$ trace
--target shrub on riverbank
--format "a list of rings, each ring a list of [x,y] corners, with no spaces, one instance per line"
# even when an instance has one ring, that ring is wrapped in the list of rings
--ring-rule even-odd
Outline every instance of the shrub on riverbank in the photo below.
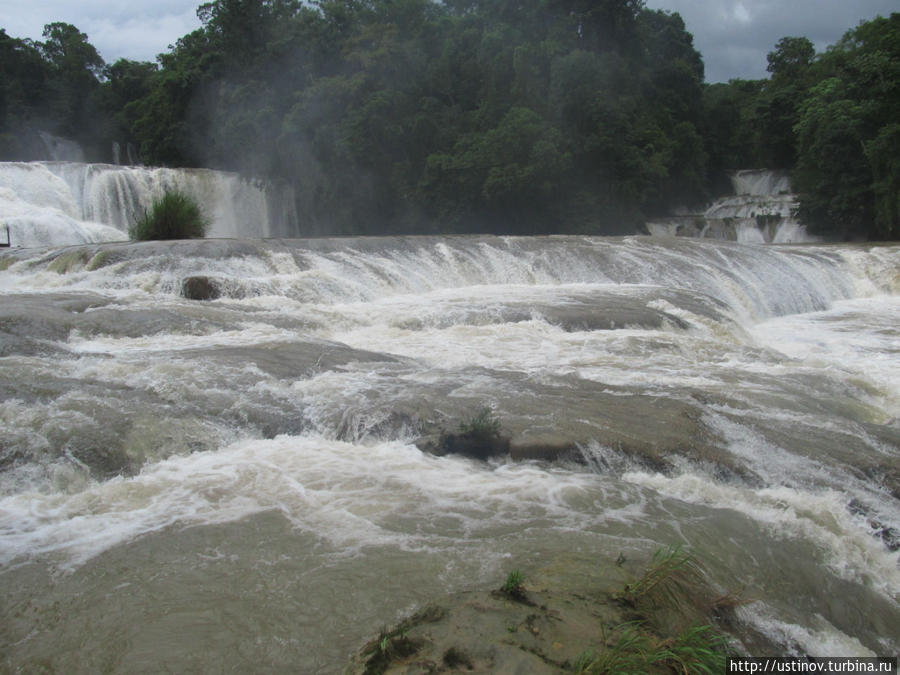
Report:
[[[129,229],[129,235],[136,240],[165,240],[195,238],[202,238],[205,234],[209,224],[199,205],[190,196],[174,191],[168,191],[159,199],[154,202],[150,210]]]

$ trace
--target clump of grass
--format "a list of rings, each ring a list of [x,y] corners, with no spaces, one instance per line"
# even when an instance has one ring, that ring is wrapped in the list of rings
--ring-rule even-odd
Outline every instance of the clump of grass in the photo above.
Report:
[[[634,606],[643,601],[650,602],[657,606],[666,606],[677,608],[684,598],[692,596],[702,582],[703,573],[695,557],[678,546],[662,548],[656,551],[650,564],[644,574],[632,583],[626,584],[619,598]]]
[[[486,437],[494,437],[499,435],[501,425],[500,421],[489,407],[484,407],[469,420],[461,422],[459,426],[459,432],[464,435]]]
[[[708,625],[690,627],[674,639],[666,649],[665,663],[679,672],[686,673],[699,673],[705,675],[712,675],[725,672],[727,658],[730,652],[727,638]]]
[[[712,599],[709,604],[708,611],[712,618],[720,625],[727,625],[736,623],[736,609],[747,602],[743,595],[744,588],[740,588],[728,592]]]
[[[591,674],[647,673],[653,645],[648,635],[638,631],[638,622],[630,622],[618,626],[613,630],[613,634],[618,634],[618,638],[609,642],[605,646],[593,660],[581,659],[579,672]]]
[[[576,661],[571,665],[571,670],[576,673],[587,673],[597,659],[597,653],[592,649],[588,649],[577,657]]]
[[[501,424],[490,408],[484,407],[469,419],[459,423],[458,431],[453,433],[442,432],[438,446],[440,454],[459,454],[483,460],[487,458],[504,454],[509,451],[509,441],[502,436],[500,432]]]
[[[504,584],[500,589],[502,593],[512,596],[516,596],[524,594],[524,575],[517,569],[510,572]]]
[[[422,624],[440,621],[446,614],[446,610],[437,606],[428,606],[400,623],[392,630],[383,629],[377,638],[369,642],[364,648],[362,654],[366,658],[365,663],[364,675],[378,675],[385,672],[394,662],[402,661],[414,655],[422,648],[424,641],[420,638],[413,638],[409,636],[409,631]]]
[[[639,621],[618,625],[612,632],[617,638],[608,642],[605,648],[596,655],[592,652],[584,653],[574,665],[575,672],[593,675],[611,675],[625,673],[696,673],[702,675],[712,675],[724,672],[729,651],[726,638],[707,625],[691,627],[674,638],[660,639],[643,630]]]
[[[129,235],[136,240],[165,240],[203,237],[208,227],[208,222],[199,205],[188,195],[175,191],[167,191],[162,198],[155,201],[149,211],[129,229]]]
[[[525,578],[521,571],[517,569],[510,572],[505,582],[501,588],[493,592],[496,596],[501,596],[519,603],[530,606],[534,606],[534,602],[531,601],[526,592],[524,585]],[[516,627],[509,632],[515,632]]]
[[[394,660],[401,660],[413,655],[418,651],[421,645],[408,637],[406,628],[402,626],[392,631],[382,631],[375,647],[369,650],[369,657],[366,662],[365,675],[379,675],[385,672]]]

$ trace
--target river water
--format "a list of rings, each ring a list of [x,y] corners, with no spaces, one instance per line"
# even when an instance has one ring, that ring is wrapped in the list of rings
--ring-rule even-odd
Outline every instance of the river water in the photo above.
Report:
[[[349,654],[385,625],[450,591],[496,587],[510,569],[566,568],[646,560],[659,546],[683,544],[696,554],[722,592],[742,588],[741,622],[791,654],[896,655],[900,646],[900,246],[759,246],[685,239],[426,237],[301,240],[210,240],[170,243],[99,243],[63,248],[12,249],[0,256],[0,580],[3,597],[0,634],[6,668],[68,672],[251,671],[340,672]],[[489,406],[516,448],[567,447],[557,460],[480,460],[421,452],[422,438],[457,425]],[[190,275],[208,275],[223,291],[218,300],[200,302],[180,297],[181,282]]]

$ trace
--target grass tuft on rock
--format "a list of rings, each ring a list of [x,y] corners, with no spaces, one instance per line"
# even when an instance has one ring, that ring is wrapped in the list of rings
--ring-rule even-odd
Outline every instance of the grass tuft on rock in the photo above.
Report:
[[[480,410],[468,420],[459,423],[458,431],[454,433],[443,432],[439,443],[439,454],[458,454],[484,460],[490,457],[507,454],[509,450],[509,439],[501,435],[501,423],[490,408],[485,407]]]
[[[624,587],[620,599],[633,606],[643,602],[648,602],[658,607],[676,607],[687,598],[694,596],[703,579],[703,572],[695,557],[678,546],[661,548],[656,551],[650,564],[642,576]]]
[[[499,420],[490,408],[484,407],[475,414],[470,420],[459,423],[459,433],[466,435],[488,438],[499,436],[501,424]]]
[[[500,593],[511,599],[519,601],[526,601],[527,597],[524,586],[524,575],[517,569],[510,572],[504,584],[500,589]]]
[[[194,199],[183,193],[175,191],[167,191],[161,198],[155,201],[149,211],[129,229],[129,234],[132,239],[141,241],[201,238],[205,235],[209,224],[200,207]]]
[[[725,672],[727,658],[729,650],[726,638],[707,625],[694,626],[671,638],[662,639],[646,631],[639,622],[630,622],[617,626],[612,632],[611,638],[599,652],[586,652],[575,664],[574,672],[595,675],[619,675],[623,673],[693,673],[699,675],[712,675]]]

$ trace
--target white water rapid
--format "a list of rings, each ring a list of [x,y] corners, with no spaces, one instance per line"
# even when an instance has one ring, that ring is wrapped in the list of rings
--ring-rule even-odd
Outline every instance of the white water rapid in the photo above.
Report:
[[[398,617],[457,590],[497,587],[510,569],[572,577],[620,559],[633,571],[661,545],[683,545],[696,554],[721,592],[744,589],[732,633],[760,636],[782,654],[893,655],[900,647],[900,246],[758,246],[691,239],[559,237],[445,237],[96,243],[58,249],[12,249],[0,253],[0,572],[5,603],[0,611],[3,664],[9,671],[120,672],[341,672],[349,654]],[[485,406],[494,411],[511,452],[486,461],[422,451],[443,430],[454,430]],[[185,277],[206,276],[222,295],[205,303],[180,296]]]
[[[194,198],[200,205],[211,224],[208,237],[254,236],[259,237],[295,235],[297,219],[290,191],[267,183],[245,179],[236,174],[202,169],[171,169],[46,161],[42,162],[0,162],[0,236],[5,244],[7,230],[12,245],[25,247],[56,246],[128,239],[128,228],[167,190],[178,190]]]

